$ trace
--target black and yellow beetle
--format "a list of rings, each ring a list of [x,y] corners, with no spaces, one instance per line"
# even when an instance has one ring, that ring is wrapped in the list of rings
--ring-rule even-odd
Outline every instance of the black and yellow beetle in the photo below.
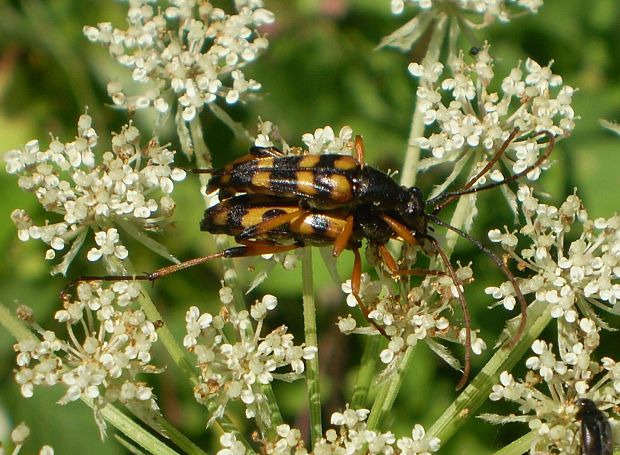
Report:
[[[392,275],[406,275],[420,270],[401,270],[385,244],[391,239],[399,239],[410,245],[419,245],[440,257],[458,292],[467,330],[465,344],[466,350],[463,377],[458,387],[465,384],[470,369],[471,337],[468,309],[454,270],[438,243],[428,232],[429,221],[444,227],[468,239],[493,260],[511,282],[520,305],[522,317],[514,339],[519,340],[525,327],[527,304],[513,275],[496,255],[466,233],[442,221],[437,215],[449,202],[461,196],[496,187],[517,180],[542,164],[553,150],[554,136],[546,131],[536,134],[547,136],[547,148],[537,161],[522,171],[501,181],[474,187],[499,159],[519,132],[515,129],[488,163],[458,191],[444,193],[425,201],[420,188],[401,186],[385,173],[365,164],[363,142],[359,136],[354,139],[356,157],[336,154],[316,155],[285,155],[276,148],[252,147],[249,154],[219,169],[196,169],[191,172],[213,174],[207,186],[207,192],[218,192],[220,203],[206,210],[200,226],[203,231],[232,235],[240,246],[166,267],[144,275],[124,276],[82,277],[78,281],[101,280],[154,280],[171,273],[221,257],[241,257],[283,252],[310,245],[333,245],[333,256],[339,256],[345,248],[353,251],[352,292],[367,319],[368,313],[359,296],[361,281],[361,262],[359,250],[363,239],[378,251],[383,263]],[[442,273],[437,271],[424,271],[428,274]]]
[[[359,297],[362,265],[359,251],[364,240],[368,243],[368,247],[376,250],[390,273],[394,275],[406,274],[419,271],[401,270],[386,246],[389,239],[397,239],[411,245],[424,241],[432,248],[438,248],[437,242],[430,236],[413,235],[408,231],[401,231],[393,226],[402,224],[396,214],[379,216],[365,206],[357,206],[351,209],[340,208],[329,210],[321,210],[313,208],[302,208],[297,200],[263,195],[243,194],[227,198],[206,210],[200,225],[201,230],[216,234],[232,235],[240,245],[204,258],[205,262],[216,257],[243,257],[288,251],[307,246],[333,246],[333,254],[336,258],[346,249],[354,253],[354,261],[351,279],[352,293],[367,320],[385,335],[383,329],[368,317],[369,310]],[[453,281],[458,282],[456,275],[446,256],[441,256]],[[459,289],[467,329],[469,330],[470,320],[464,298]],[[436,270],[423,270],[420,274],[445,274]],[[469,354],[466,363],[466,373],[469,369]],[[150,276],[146,279],[154,280],[158,277]],[[163,274],[172,273],[166,269]]]
[[[219,169],[193,169],[193,173],[208,173],[212,175],[207,186],[207,193],[218,192],[220,201],[237,194],[265,195],[298,201],[299,206],[327,210],[362,206],[378,214],[394,212],[403,220],[403,228],[413,232],[425,233],[429,214],[435,215],[450,201],[461,196],[500,186],[515,181],[540,166],[553,150],[554,138],[550,132],[543,131],[532,136],[546,136],[548,146],[545,152],[531,165],[522,171],[500,181],[477,187],[473,187],[495,164],[520,131],[515,129],[483,169],[458,191],[443,193],[429,200],[424,200],[422,192],[418,187],[400,186],[390,175],[365,164],[364,147],[361,137],[357,136],[354,142],[355,156],[335,154],[313,155],[285,155],[275,147],[252,147],[248,154]]]
[[[284,200],[299,207],[298,212],[284,214],[248,227],[237,235],[237,239],[250,239],[267,234],[274,229],[311,209],[326,210],[344,210],[348,213],[347,222],[348,226],[334,242],[334,256],[339,255],[352,232],[352,226],[362,226],[368,223],[362,218],[387,224],[391,233],[389,237],[397,236],[410,244],[421,244],[430,239],[427,226],[429,221],[454,231],[472,242],[496,263],[512,283],[522,311],[522,320],[515,338],[519,338],[524,328],[527,305],[514,277],[505,266],[495,255],[466,233],[441,221],[437,215],[449,202],[461,196],[500,186],[515,181],[540,166],[548,157],[554,147],[554,137],[550,132],[543,131],[532,136],[546,136],[547,149],[534,163],[518,173],[497,182],[473,187],[492,167],[520,132],[516,128],[509,136],[487,164],[458,191],[444,193],[425,201],[420,188],[402,186],[385,173],[365,164],[363,140],[358,135],[354,142],[355,156],[334,154],[316,155],[285,155],[275,147],[251,147],[250,153],[219,169],[194,170],[195,173],[208,173],[212,175],[207,187],[209,193],[217,191],[221,201],[239,194],[270,197],[275,204]],[[381,257],[391,272],[395,273],[394,260],[386,248],[380,248]]]

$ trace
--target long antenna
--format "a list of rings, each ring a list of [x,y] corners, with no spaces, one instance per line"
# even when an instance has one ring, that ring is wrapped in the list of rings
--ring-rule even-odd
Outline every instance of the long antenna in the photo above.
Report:
[[[527,302],[524,297],[515,277],[501,260],[498,256],[480,242],[465,232],[449,224],[444,222],[439,218],[432,214],[428,214],[427,217],[437,224],[450,230],[451,230],[469,241],[490,258],[504,274],[512,284],[515,294],[520,306],[521,314],[521,320],[519,326],[510,343],[508,346],[510,347],[515,345],[521,337],[525,329],[527,321]]]
[[[547,146],[544,153],[531,165],[527,167],[522,171],[505,178],[498,182],[494,182],[473,188],[472,187],[481,177],[487,173],[494,164],[498,162],[501,157],[505,152],[508,146],[519,133],[519,129],[515,128],[508,138],[481,171],[468,182],[464,187],[457,191],[445,192],[427,201],[427,205],[433,207],[431,214],[435,215],[453,200],[467,194],[471,194],[503,185],[513,182],[526,175],[533,170],[541,166],[544,161],[549,157],[555,145],[555,138],[553,134],[546,130],[535,134],[533,137],[544,135],[547,139]]]
[[[433,245],[435,250],[440,256],[444,265],[448,271],[456,289],[462,310],[466,329],[465,350],[465,362],[461,379],[455,388],[457,390],[462,389],[467,382],[471,369],[471,319],[465,297],[461,288],[461,282],[458,278],[445,252],[441,249],[437,240],[429,235],[425,237]]]

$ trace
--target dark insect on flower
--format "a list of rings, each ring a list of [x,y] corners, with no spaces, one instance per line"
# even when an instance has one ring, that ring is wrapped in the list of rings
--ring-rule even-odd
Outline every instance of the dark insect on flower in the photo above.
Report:
[[[576,403],[580,408],[574,417],[581,422],[580,429],[580,455],[612,455],[613,451],[613,441],[611,427],[608,418],[603,412],[599,410],[594,402],[589,399],[581,398]]]
[[[473,57],[477,56],[479,53],[481,49],[479,47],[473,46],[472,46],[469,51],[469,55]]]
[[[197,169],[192,172],[213,174],[207,187],[208,192],[218,191],[220,202],[207,210],[201,223],[201,230],[232,235],[241,246],[229,248],[220,252],[163,268],[152,273],[134,276],[83,277],[79,280],[154,280],[174,272],[221,257],[243,257],[288,251],[309,245],[333,245],[333,256],[339,256],[345,248],[354,252],[354,264],[351,281],[352,293],[368,321],[368,311],[360,298],[361,276],[361,261],[359,251],[362,240],[378,251],[380,259],[392,275],[424,275],[445,273],[437,270],[401,270],[386,246],[389,239],[399,239],[409,245],[420,245],[428,254],[438,254],[457,291],[466,328],[464,375],[457,388],[465,385],[470,369],[471,345],[470,320],[467,305],[454,269],[436,239],[429,234],[427,224],[431,222],[448,229],[467,239],[488,256],[503,272],[512,284],[521,308],[521,322],[514,336],[518,341],[525,327],[527,304],[513,275],[498,257],[469,234],[442,221],[437,215],[449,202],[464,195],[496,187],[517,180],[542,164],[553,150],[554,136],[546,131],[538,134],[546,136],[547,148],[533,165],[501,181],[473,187],[501,157],[519,131],[515,129],[488,163],[458,191],[444,193],[425,201],[419,188],[401,186],[385,173],[365,164],[363,143],[359,135],[355,140],[356,157],[336,154],[287,156],[275,148],[252,147],[249,154],[219,169]],[[382,333],[381,328],[369,320]]]
[[[365,239],[370,247],[377,250],[385,265],[393,275],[411,272],[400,269],[386,247],[386,242],[392,238],[398,238],[410,244],[416,244],[418,240],[407,231],[400,233],[389,223],[401,223],[398,219],[389,219],[385,216],[380,216],[362,206],[355,207],[351,210],[343,208],[330,210],[322,210],[311,208],[301,208],[297,200],[260,195],[241,194],[226,199],[206,210],[200,226],[202,230],[217,234],[222,233],[234,236],[236,241],[244,246],[230,248],[220,253],[226,257],[251,256],[268,253],[287,251],[306,246],[320,246],[333,245],[333,256],[339,256],[345,248],[354,252],[354,263],[352,275],[352,286],[361,309],[368,320],[368,310],[358,296],[361,277],[361,257],[359,251]],[[435,274],[439,271],[425,271],[424,274]],[[383,332],[380,326],[376,326],[379,331]]]

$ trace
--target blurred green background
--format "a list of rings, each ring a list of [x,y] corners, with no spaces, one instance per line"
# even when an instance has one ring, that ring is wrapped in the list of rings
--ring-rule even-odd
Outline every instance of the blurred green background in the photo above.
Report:
[[[267,30],[271,48],[244,72],[264,84],[257,100],[230,110],[232,116],[254,132],[257,117],[275,122],[288,142],[299,146],[301,134],[329,124],[336,130],[346,124],[365,137],[368,161],[380,169],[398,169],[402,161],[414,104],[415,82],[407,73],[407,64],[424,54],[415,48],[409,55],[392,49],[372,51],[381,39],[406,21],[411,12],[395,17],[389,13],[389,0],[265,0],[266,6],[275,12],[277,22]],[[540,184],[554,203],[561,202],[576,186],[592,216],[609,216],[618,209],[620,184],[620,139],[598,126],[599,118],[620,121],[620,3],[616,0],[547,0],[537,16],[526,16],[482,30],[475,37],[491,42],[498,81],[519,61],[531,57],[543,65],[554,59],[553,69],[569,85],[580,88],[572,104],[579,118],[573,136],[558,145],[552,156],[557,163]],[[87,105],[102,143],[128,119],[124,113],[110,108],[105,90],[105,82],[122,74],[124,70],[101,48],[82,37],[82,26],[107,21],[123,25],[126,5],[110,1],[1,1],[0,11],[0,151],[21,147],[33,137],[47,145],[50,132],[65,142],[74,139],[77,119]],[[101,444],[91,413],[79,401],[63,408],[54,404],[63,391],[36,389],[34,399],[22,399],[13,380],[14,354],[10,336],[0,329],[0,437],[5,441],[8,429],[25,420],[33,431],[25,453],[31,453],[47,442],[59,453],[124,453],[125,449],[112,438]],[[5,259],[0,262],[0,298],[5,305],[27,304],[33,308],[41,326],[54,327],[53,314],[59,305],[58,294],[67,279],[49,276],[42,243],[20,243],[8,215],[16,208],[25,208],[40,225],[45,219],[33,196],[19,191],[14,177],[1,173],[0,248]],[[322,383],[326,416],[349,400],[361,349],[360,338],[340,336],[332,323],[349,312],[338,284],[331,281],[318,254],[314,264],[319,312]],[[405,383],[389,428],[399,436],[408,434],[415,422],[428,427],[455,397],[454,386],[460,376],[422,347],[416,353],[416,367]],[[217,312],[218,264],[212,264],[168,277],[155,285],[151,293],[173,331],[182,337],[185,309],[190,305]],[[214,435],[204,430],[207,415],[192,399],[192,390],[173,366],[154,379],[164,414],[202,447],[213,447]],[[211,237],[197,230],[201,214],[197,180],[189,178],[174,191],[178,205],[174,230],[162,234],[160,238],[178,258],[189,258],[215,251]],[[280,297],[280,311],[269,320],[273,327],[285,323],[301,339],[300,271],[275,270],[250,300],[268,292]],[[517,426],[491,427],[474,419],[440,453],[491,453],[525,430]],[[475,322],[490,346],[507,315],[500,309],[488,310],[484,287],[503,280],[491,267],[482,266],[467,293]],[[246,148],[211,116],[202,116],[206,139],[219,165],[245,153]],[[477,237],[485,239],[485,230],[511,223],[511,216],[498,193],[481,196]],[[307,428],[305,388],[301,382],[278,387],[284,412],[292,426]],[[132,254],[138,270],[153,270],[165,263],[136,245]],[[418,182],[427,191],[444,177],[430,172]],[[343,278],[349,277],[352,259],[346,251],[338,262]],[[134,118],[146,137],[152,129],[148,116]],[[76,262],[70,275],[102,272]],[[472,258],[477,253],[464,243],[454,257]],[[244,284],[252,281],[245,262],[237,262]],[[483,410],[508,414],[515,410],[490,405]],[[170,131],[164,132],[162,142],[175,140]],[[474,372],[484,363],[475,361]],[[464,51],[475,43],[463,43]],[[169,361],[162,355],[160,365]]]

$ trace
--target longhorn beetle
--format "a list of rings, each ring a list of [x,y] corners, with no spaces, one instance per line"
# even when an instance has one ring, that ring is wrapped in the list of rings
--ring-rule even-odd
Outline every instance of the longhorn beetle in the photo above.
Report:
[[[536,162],[520,172],[500,181],[473,187],[499,159],[520,131],[515,129],[485,166],[458,191],[444,193],[425,201],[420,188],[400,186],[385,173],[365,164],[363,140],[357,135],[354,144],[356,157],[336,154],[287,156],[274,147],[252,147],[249,154],[219,169],[195,169],[190,172],[213,174],[207,186],[207,192],[218,191],[221,202],[206,210],[200,226],[201,230],[232,235],[240,245],[220,252],[172,265],[144,275],[81,277],[77,281],[155,280],[171,273],[221,257],[243,257],[288,251],[309,245],[333,244],[333,255],[338,257],[345,248],[354,252],[354,264],[351,281],[352,292],[367,320],[368,312],[359,295],[361,284],[361,263],[359,248],[363,239],[378,250],[381,259],[391,274],[396,275],[442,273],[435,270],[401,270],[385,245],[390,238],[397,238],[410,245],[419,245],[438,254],[455,285],[466,324],[465,363],[462,378],[457,387],[461,388],[466,382],[470,371],[471,341],[469,312],[456,273],[436,240],[428,232],[428,221],[446,228],[469,240],[498,266],[512,284],[521,309],[521,321],[512,342],[519,339],[525,327],[527,304],[514,276],[497,256],[467,233],[442,221],[437,215],[448,203],[459,197],[513,182],[540,166],[548,157],[554,147],[554,135],[544,130],[533,137],[543,135],[547,138],[547,148]],[[382,329],[370,321],[382,333]]]
[[[300,209],[298,202],[292,199],[279,199],[262,195],[241,194],[226,199],[206,210],[200,226],[203,231],[233,235],[242,246],[228,249],[226,256],[245,256],[267,252],[272,252],[274,247],[279,251],[290,250],[310,245],[322,246],[334,245],[334,256],[338,256],[345,248],[354,252],[353,285],[358,293],[361,273],[361,259],[359,251],[364,238],[372,248],[376,248],[390,272],[396,274],[410,272],[400,270],[385,245],[390,238],[399,238],[413,244],[416,240],[407,232],[400,234],[396,231],[381,217],[374,214],[363,206],[358,206],[351,211],[342,208],[330,210]],[[267,231],[259,230],[255,233],[251,231],[252,228],[271,221],[277,221],[277,226],[273,226]],[[368,312],[362,301],[358,299],[359,306],[367,318]],[[424,271],[425,274],[433,274],[437,271]],[[375,326],[381,331],[381,327]]]

